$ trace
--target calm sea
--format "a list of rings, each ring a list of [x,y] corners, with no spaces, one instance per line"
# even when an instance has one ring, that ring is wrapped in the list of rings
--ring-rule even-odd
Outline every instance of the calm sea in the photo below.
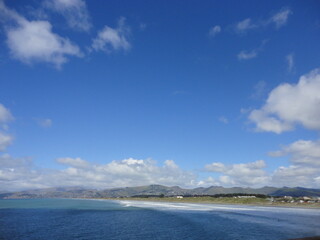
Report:
[[[68,240],[75,239],[79,240],[92,239],[96,240],[103,239],[107,240],[142,239],[167,239],[171,240],[178,239],[201,239],[206,240],[213,239],[226,240],[230,239],[261,240],[275,240],[320,235],[320,210],[310,209],[302,209],[259,207],[201,204],[162,203],[123,201],[67,199],[35,199],[31,200],[0,200],[0,240]]]

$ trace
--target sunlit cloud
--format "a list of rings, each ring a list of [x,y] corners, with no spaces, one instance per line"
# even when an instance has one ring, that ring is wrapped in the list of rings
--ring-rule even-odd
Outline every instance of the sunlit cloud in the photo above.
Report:
[[[289,131],[294,129],[295,125],[299,124],[308,129],[316,130],[320,130],[320,107],[319,109],[320,101],[320,69],[315,69],[309,73],[300,77],[298,83],[294,84],[285,83],[278,86],[271,91],[265,104],[259,109],[252,110],[248,118],[256,125],[256,131],[268,131],[277,133],[281,133],[285,131]]]
[[[5,33],[7,37],[7,45],[10,50],[11,56],[16,59],[29,64],[35,62],[44,62],[51,63],[58,68],[68,61],[68,56],[82,57],[82,54],[78,46],[73,43],[68,39],[64,38],[53,32],[51,23],[47,21],[30,21],[23,17],[13,10],[6,7],[3,2],[0,2],[0,11],[5,18],[7,25]],[[14,24],[10,24],[12,21]]]

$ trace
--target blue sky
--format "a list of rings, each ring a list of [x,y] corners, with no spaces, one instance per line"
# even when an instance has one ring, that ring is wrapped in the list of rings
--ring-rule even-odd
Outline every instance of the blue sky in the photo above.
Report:
[[[0,0],[0,181],[2,191],[57,186],[80,186],[96,188],[105,188],[153,184],[176,185],[187,187],[218,185],[227,186],[289,186],[320,187],[320,44],[320,5],[318,1],[260,1],[258,5],[255,1],[136,1],[59,0],[27,1],[20,0],[7,1]]]

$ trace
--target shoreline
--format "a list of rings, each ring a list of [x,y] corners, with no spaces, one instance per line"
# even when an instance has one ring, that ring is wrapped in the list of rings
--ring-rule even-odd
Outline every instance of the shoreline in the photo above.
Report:
[[[219,201],[210,200],[212,201],[201,199],[186,199],[164,198],[137,198],[129,197],[127,198],[93,198],[96,200],[100,200],[125,201],[150,202],[176,203],[202,204],[226,205],[252,206],[259,207],[271,207],[278,208],[276,207],[287,208],[312,209],[320,209],[320,203],[312,204],[303,204],[299,203],[295,204],[291,203],[278,203],[270,202],[264,201],[266,202],[258,201],[256,202],[251,200],[251,201],[246,202],[242,201],[233,201],[233,202],[221,200]]]

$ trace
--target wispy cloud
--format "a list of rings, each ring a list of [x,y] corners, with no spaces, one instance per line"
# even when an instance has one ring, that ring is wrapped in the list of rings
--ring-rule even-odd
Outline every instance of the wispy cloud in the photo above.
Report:
[[[93,40],[92,44],[92,48],[97,51],[101,51],[110,52],[114,50],[129,50],[131,46],[127,38],[130,32],[130,30],[128,26],[126,26],[125,22],[125,18],[122,17],[118,22],[118,24],[117,28],[112,28],[108,26],[106,26],[99,32],[97,37]]]
[[[89,31],[92,26],[91,21],[90,23],[90,18],[85,1],[81,0],[47,0],[43,3],[46,8],[56,12],[59,13],[64,16],[67,22],[69,27],[76,30],[85,31]]]
[[[253,90],[254,90],[252,96],[251,94],[251,98],[256,99],[258,99],[262,97],[266,92],[266,85],[267,85],[265,81],[258,81],[260,82],[256,82],[258,83],[254,85]]]
[[[213,37],[220,33],[221,31],[221,26],[217,25],[209,29],[209,36]]]
[[[292,13],[292,11],[290,9],[286,8],[281,10],[275,14],[269,19],[268,23],[274,23],[277,29],[281,28],[282,26],[286,25],[287,22],[289,17]]]
[[[292,52],[290,55],[289,53],[286,57],[287,66],[287,70],[290,74],[293,70],[294,66],[294,55]]]
[[[52,120],[47,118],[48,119],[36,119],[37,122],[39,126],[43,127],[44,128],[48,128],[52,126],[53,122]]]
[[[253,24],[251,19],[249,18],[246,19],[237,23],[235,27],[237,32],[242,33],[243,33],[251,29],[253,29],[259,27],[255,24]]]
[[[292,11],[288,8],[283,8],[269,18],[257,21],[253,21],[251,18],[247,18],[235,24],[235,31],[238,33],[242,34],[247,32],[250,30],[256,29],[264,27],[275,24],[276,29],[278,29],[286,25],[289,17],[292,13]]]
[[[252,59],[256,57],[257,57],[257,55],[258,51],[255,49],[250,51],[244,51],[246,50],[241,51],[237,56],[238,59],[241,60],[247,60]]]
[[[146,30],[147,26],[147,24],[145,23],[140,23],[139,26],[140,31],[142,31]]]
[[[224,116],[220,116],[218,119],[221,123],[228,124],[229,122],[229,120]]]
[[[177,95],[185,95],[189,94],[187,91],[183,90],[175,90],[177,91],[173,91],[172,94],[172,95],[176,96]]]
[[[252,59],[257,57],[259,52],[262,51],[265,45],[268,41],[269,40],[263,40],[261,44],[258,48],[253,49],[249,51],[243,50],[239,52],[237,56],[238,60],[247,60]]]

